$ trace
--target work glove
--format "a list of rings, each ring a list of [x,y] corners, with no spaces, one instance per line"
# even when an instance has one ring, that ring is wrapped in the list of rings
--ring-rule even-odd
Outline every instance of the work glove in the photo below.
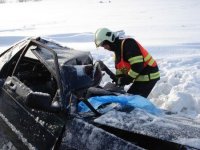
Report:
[[[118,79],[117,84],[121,86],[127,85],[133,82],[134,79],[131,77],[127,75],[126,76],[120,77]]]
[[[118,82],[118,78],[116,77],[114,78],[110,78],[112,79],[112,83],[117,84]]]

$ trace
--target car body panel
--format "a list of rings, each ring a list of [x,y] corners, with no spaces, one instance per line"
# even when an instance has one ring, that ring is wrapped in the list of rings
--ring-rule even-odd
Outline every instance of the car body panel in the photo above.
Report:
[[[87,99],[91,96],[114,95],[126,94],[126,92],[116,85],[105,88],[99,86],[102,78],[101,68],[98,62],[94,64],[90,52],[79,51],[66,47],[64,47],[52,41],[38,37],[36,38],[29,38],[21,41],[0,54],[0,85],[0,123],[3,122],[0,126],[0,136],[3,136],[5,142],[9,141],[18,149],[86,149],[90,150],[97,149],[148,149],[154,149],[158,148],[158,144],[166,149],[170,147],[175,149],[188,148],[188,146],[158,137],[153,134],[158,130],[150,130],[154,133],[148,134],[144,134],[143,128],[137,132],[127,130],[126,123],[123,119],[119,119],[120,124],[124,124],[125,128],[121,128],[111,124],[102,122],[100,115],[106,118],[106,113],[103,115],[91,105]],[[130,111],[136,109],[131,106],[131,109],[117,110],[117,114],[123,114],[128,118],[125,120],[144,122],[143,116],[136,117],[131,119]],[[92,112],[88,113],[77,112],[77,106],[80,101],[84,102],[88,106]],[[117,121],[117,116],[111,119]],[[196,125],[199,129],[200,125]],[[108,108],[106,104],[104,107]],[[190,127],[194,129],[191,124]],[[99,123],[98,118],[101,120]],[[142,124],[136,124],[139,126]],[[0,149],[2,148],[0,144]]]

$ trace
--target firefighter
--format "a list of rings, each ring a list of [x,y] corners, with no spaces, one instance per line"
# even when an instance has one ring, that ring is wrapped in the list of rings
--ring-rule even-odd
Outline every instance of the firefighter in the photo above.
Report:
[[[121,86],[132,84],[128,90],[127,92],[136,95],[140,95],[146,98],[148,96],[158,80],[160,79],[160,75],[157,63],[154,59],[144,47],[138,43],[135,39],[131,38],[121,38],[115,35],[117,34],[106,28],[101,28],[96,31],[95,36],[95,43],[97,47],[103,47],[103,48],[108,50],[114,52],[115,56],[115,66],[116,70],[117,84]]]

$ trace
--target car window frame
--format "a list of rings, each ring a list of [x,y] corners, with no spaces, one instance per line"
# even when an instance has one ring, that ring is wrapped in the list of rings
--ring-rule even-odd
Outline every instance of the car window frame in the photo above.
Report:
[[[59,69],[58,58],[56,52],[54,51],[50,48],[43,44],[39,42],[34,39],[31,39],[23,49],[22,53],[20,55],[12,72],[12,76],[14,76],[17,70],[18,65],[19,67],[20,62],[25,55],[29,48],[29,47],[33,45],[33,46],[37,46],[38,45],[44,48],[52,53],[54,58],[52,59],[54,59],[55,67],[55,72],[51,72],[53,71],[48,67],[48,63],[43,59],[44,58],[40,56],[39,53],[37,53],[33,51],[32,51],[33,53],[38,59],[41,63],[45,65],[45,66],[54,76],[56,80],[58,88],[59,93],[60,91],[60,96],[63,97],[63,90],[62,86],[60,70]],[[65,101],[62,101],[62,103],[65,107]]]

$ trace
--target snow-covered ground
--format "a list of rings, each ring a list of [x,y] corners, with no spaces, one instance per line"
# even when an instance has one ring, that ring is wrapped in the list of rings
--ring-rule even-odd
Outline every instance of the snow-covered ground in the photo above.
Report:
[[[149,98],[158,107],[181,113],[180,114],[200,120],[200,43],[200,0],[170,0],[166,1],[148,0],[71,0],[42,0],[44,1],[22,3],[18,3],[11,1],[8,3],[0,4],[0,45],[1,51],[19,40],[29,36],[41,36],[55,40],[64,45],[78,49],[90,51],[96,60],[101,59],[114,71],[113,54],[101,48],[96,49],[94,42],[94,34],[96,30],[101,27],[107,27],[114,31],[120,30],[124,30],[126,34],[135,38],[146,48],[150,51],[154,58],[158,60],[159,67],[161,72],[161,79],[152,92]],[[110,81],[105,76],[104,82]]]

